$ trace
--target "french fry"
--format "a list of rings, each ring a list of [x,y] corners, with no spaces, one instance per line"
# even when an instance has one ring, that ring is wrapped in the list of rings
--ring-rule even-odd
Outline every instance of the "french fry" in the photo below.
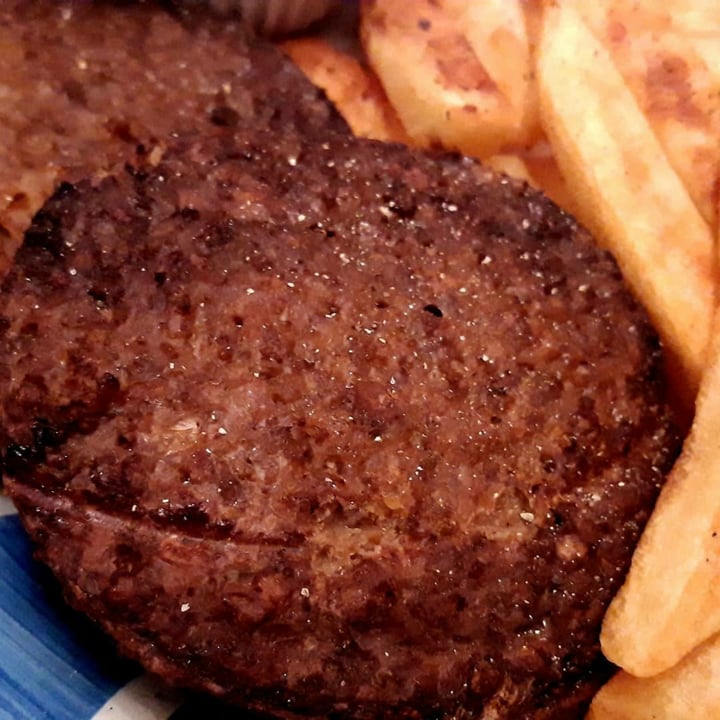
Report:
[[[316,85],[323,89],[356,135],[381,140],[409,143],[409,138],[376,77],[355,58],[334,48],[328,43],[318,38],[298,38],[281,43],[281,47],[309,78]]]
[[[663,150],[606,49],[583,22],[573,2],[559,2],[544,9],[537,65],[542,122],[561,168],[576,199],[578,216],[614,254],[631,286],[647,308],[672,360],[678,365],[686,402],[693,401],[704,366],[715,299],[716,272],[713,234],[668,161]]]
[[[585,23],[607,49],[661,144],[672,166],[680,177],[704,218],[714,227],[717,221],[715,200],[720,174],[720,34],[716,32],[712,42],[706,32],[714,20],[717,31],[719,13],[716,6],[691,2],[673,8],[653,0],[609,0],[603,3],[574,3]],[[703,23],[706,29],[698,36]]]
[[[460,0],[373,0],[362,4],[361,33],[366,52],[405,128],[415,143],[422,146],[440,146],[483,158],[530,144],[539,135],[535,90],[532,75],[530,46],[522,0],[488,0],[482,3],[471,3]]]
[[[530,184],[535,184],[526,162],[520,155],[514,154],[498,154],[489,157],[482,162],[497,171],[518,179],[524,180]]]
[[[631,568],[625,583],[611,605],[605,618],[601,638],[603,650],[608,658],[634,675],[644,678],[667,670],[694,648],[720,630],[720,453],[720,325],[716,324],[712,361],[704,377],[696,405],[696,416],[680,457],[670,475],[633,557]]]
[[[682,31],[697,38],[717,39],[720,29],[720,14],[717,3],[713,0],[693,0],[689,2],[685,0],[665,0],[662,5],[673,19],[673,23]]]
[[[620,671],[594,698],[587,720],[697,720],[701,718],[720,718],[720,638],[716,637],[664,673],[650,678],[637,678]]]

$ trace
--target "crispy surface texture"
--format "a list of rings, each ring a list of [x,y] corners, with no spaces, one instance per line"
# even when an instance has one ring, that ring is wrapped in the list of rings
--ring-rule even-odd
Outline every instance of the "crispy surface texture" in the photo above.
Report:
[[[484,163],[499,172],[503,172],[512,177],[524,180],[534,187],[542,191],[562,208],[571,213],[575,206],[575,197],[565,181],[556,163],[552,149],[547,141],[543,139],[523,152],[493,155],[483,159]]]
[[[60,578],[71,602],[97,620],[128,653],[168,679],[279,714],[340,712],[346,717],[576,718],[608,671],[598,647],[599,625],[670,462],[675,442],[661,388],[656,337],[613,263],[568,216],[526,185],[501,178],[473,162],[335,135],[323,144],[286,134],[220,130],[203,141],[185,140],[154,167],[62,188],[35,219],[2,290],[2,455],[8,487],[43,558]]]
[[[695,720],[699,718],[712,718],[720,716],[720,641],[716,638],[699,647],[681,661],[666,671],[649,678],[638,678],[621,671],[598,693],[593,701],[587,720]]]
[[[0,6],[0,230],[4,228],[3,252],[10,259],[32,217],[60,181],[116,168],[140,154],[158,158],[168,135],[174,132],[230,123],[258,123],[262,125],[301,127],[305,130],[346,130],[345,124],[318,91],[279,51],[268,44],[249,42],[239,24],[228,19],[217,20],[204,13],[169,12],[155,2],[128,3],[119,8],[111,2],[66,2],[38,3],[13,0]]]
[[[604,46],[594,36],[571,1],[548,5],[544,13],[538,60],[538,76],[542,118],[562,172],[577,195],[576,208],[581,219],[615,255],[628,280],[648,310],[676,367],[688,404],[694,399],[707,358],[717,279],[714,235],[668,160],[649,123]]]
[[[317,38],[298,38],[283,42],[281,47],[315,85],[323,89],[348,124],[355,135],[379,140],[409,143],[410,140],[376,76],[355,58],[331,46],[327,41]]]
[[[644,677],[663,672],[677,663],[688,653],[720,630],[720,593],[717,582],[720,566],[718,535],[720,531],[720,488],[715,480],[720,474],[720,453],[718,449],[718,433],[720,429],[720,333],[716,333],[712,362],[706,372],[698,398],[696,416],[689,436],[684,443],[683,451],[670,476],[635,554],[631,571],[625,584],[610,608],[603,627],[603,650],[611,660],[635,675]]]
[[[705,2],[659,4],[651,0],[613,0],[603,3],[575,3],[583,21],[608,50],[615,64],[661,145],[670,164],[684,184],[702,216],[713,228],[717,227],[717,195],[720,184],[720,57],[717,7]]]
[[[518,0],[493,0],[481,3],[469,3],[462,0],[414,0],[407,2],[392,0],[373,0],[362,4],[362,39],[369,61],[380,79],[409,136],[419,146],[439,146],[483,158],[530,144],[540,135],[531,63],[531,49],[523,3]]]

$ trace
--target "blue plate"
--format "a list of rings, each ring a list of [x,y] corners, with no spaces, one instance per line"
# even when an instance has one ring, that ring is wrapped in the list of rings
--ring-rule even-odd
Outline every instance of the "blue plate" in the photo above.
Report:
[[[165,720],[173,716],[181,703],[178,697],[142,674],[138,666],[118,657],[110,641],[103,636],[85,619],[66,607],[49,572],[32,559],[32,549],[19,520],[8,500],[0,495],[0,720],[146,720]]]

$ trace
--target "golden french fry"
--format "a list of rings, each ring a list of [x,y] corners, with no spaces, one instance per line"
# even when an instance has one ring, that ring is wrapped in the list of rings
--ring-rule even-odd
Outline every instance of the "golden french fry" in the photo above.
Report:
[[[631,286],[648,310],[672,360],[677,363],[687,400],[694,398],[705,363],[711,320],[715,305],[716,270],[713,234],[672,167],[632,94],[612,62],[609,53],[583,22],[574,3],[561,2],[545,7],[537,61],[541,117],[559,165],[575,197],[577,215],[614,254]]]
[[[529,169],[526,163],[522,157],[516,154],[497,154],[487,158],[482,162],[497,171],[516,178],[524,180],[531,184],[535,184],[533,180]]]
[[[336,49],[326,42],[317,38],[298,38],[281,43],[281,47],[310,79],[313,83],[322,88],[357,136],[383,140],[409,143],[409,138],[376,77],[355,58]]]
[[[716,637],[665,672],[650,678],[637,678],[620,671],[594,698],[587,720],[697,720],[701,718],[720,718],[720,638]]]
[[[373,0],[362,4],[361,34],[368,57],[410,137],[421,146],[440,146],[483,158],[529,144],[538,134],[537,110],[526,21],[521,0],[488,0],[482,3],[469,3],[464,0]]]
[[[672,166],[680,177],[704,218],[714,226],[717,218],[715,205],[720,168],[720,27],[717,5],[697,3],[675,3],[676,7],[650,0],[609,0],[603,3],[574,3],[585,23],[607,49],[659,140]],[[715,36],[708,33],[715,23]],[[704,23],[705,31],[698,35]]]
[[[673,20],[673,24],[685,33],[700,38],[717,38],[720,31],[720,15],[717,2],[713,0],[693,0],[689,2],[685,0],[665,0],[662,5]]]
[[[605,618],[601,638],[603,649],[608,658],[634,675],[644,677],[665,671],[693,649],[720,630],[720,473],[720,325],[717,325],[712,360],[705,374],[697,400],[695,420],[680,457],[670,475],[633,557],[631,568],[625,583],[611,605]]]

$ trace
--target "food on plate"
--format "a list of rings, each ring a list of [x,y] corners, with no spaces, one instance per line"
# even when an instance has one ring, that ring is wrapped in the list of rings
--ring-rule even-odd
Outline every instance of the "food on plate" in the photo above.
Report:
[[[282,43],[281,47],[302,70],[314,84],[323,89],[346,121],[356,136],[386,141],[410,142],[409,138],[375,75],[352,56],[333,47],[325,40],[318,38],[296,38]]]
[[[373,0],[361,4],[363,42],[368,58],[410,138],[420,146],[440,146],[482,158],[529,145],[540,136],[527,21],[521,0],[491,0],[481,3],[471,3],[461,0],[414,0],[407,2],[392,0]]]
[[[3,294],[0,364],[6,384],[0,421],[4,472],[42,556],[61,578],[71,602],[103,624],[124,650],[164,677],[278,714],[315,713],[576,718],[610,669],[598,652],[598,626],[678,445],[658,376],[659,356],[645,318],[624,292],[612,261],[588,248],[586,234],[533,191],[468,161],[349,140],[347,125],[298,70],[271,47],[247,38],[233,11],[258,3],[221,0],[156,3],[13,3],[0,8],[0,248],[8,263],[32,217],[60,181],[66,181],[33,222]],[[575,2],[378,0],[362,5],[363,42],[376,73],[319,39],[292,39],[283,48],[328,96],[356,134],[469,153],[540,188],[587,224],[617,258],[663,336],[686,407],[692,404],[704,368],[714,302],[720,119],[718,15],[711,3]],[[696,647],[719,629],[714,591],[716,514],[711,484],[720,360],[714,360],[700,392],[697,420],[634,561],[630,578],[608,615],[602,639],[609,657],[647,680],[620,673],[596,698],[591,718],[713,716],[715,641]],[[279,28],[272,1],[257,26]],[[306,11],[313,1],[289,5],[282,22]],[[511,258],[511,242],[531,249]]]
[[[157,160],[169,134],[224,124],[255,122],[275,126],[295,126],[327,132],[328,126],[340,130],[347,127],[319,92],[279,51],[267,44],[247,41],[240,25],[227,19],[214,19],[201,10],[170,13],[154,3],[123,4],[122,10],[107,3],[36,3],[14,0],[0,6],[0,229],[5,228],[2,250],[10,259],[32,216],[62,179],[76,179],[96,171],[116,168],[140,154]]]
[[[525,180],[534,187],[541,190],[564,210],[572,212],[575,206],[575,197],[568,187],[555,161],[552,149],[546,140],[541,140],[529,148],[521,152],[500,154],[483,158],[483,162],[494,169],[519,179]]]
[[[282,716],[576,718],[609,673],[597,640],[605,607],[618,587],[677,444],[662,386],[657,338],[610,256],[544,196],[471,160],[329,133],[321,144],[310,132],[218,127],[172,143],[158,162],[59,188],[30,227],[0,296],[0,371],[4,379],[0,414],[5,482],[42,559],[56,572],[70,602],[105,627],[124,651],[167,679]]]
[[[541,120],[565,178],[550,195],[579,216],[617,257],[631,283],[648,308],[670,352],[670,378],[685,407],[690,409],[706,366],[716,294],[717,189],[720,166],[720,51],[717,39],[720,28],[716,6],[705,2],[664,5],[648,2],[572,3],[526,3],[527,45],[537,49],[538,91],[542,107]],[[637,675],[650,675],[674,666],[656,680],[641,681],[622,673],[595,704],[597,717],[681,717],[679,706],[692,717],[714,714],[706,694],[691,705],[685,683],[711,681],[687,668],[701,667],[709,655],[676,666],[682,657],[720,629],[714,580],[717,574],[714,545],[720,521],[713,497],[716,421],[713,394],[720,392],[720,361],[715,361],[700,397],[696,425],[638,551],[628,583],[612,607],[605,626],[603,643],[609,657]],[[414,3],[409,11],[393,2],[374,2],[364,16],[365,47],[412,137],[423,144],[433,142],[478,154],[493,167],[548,189],[555,175],[553,156],[543,156],[550,171],[545,174],[527,147],[503,149],[461,145],[453,135],[455,118],[442,116],[437,70],[430,66],[439,56],[418,30],[444,34],[457,17],[452,3],[440,3],[439,20],[430,18],[437,3]],[[498,25],[495,9],[469,8],[458,38],[466,40]],[[391,48],[399,32],[416,60],[409,68],[393,68]],[[434,131],[414,135],[415,119],[425,107]],[[472,47],[477,57],[488,56],[487,38]],[[485,127],[467,124],[468,133],[484,140]]]
[[[524,158],[518,154],[500,153],[484,159],[485,164],[495,170],[506,174],[512,177],[523,180],[531,184],[535,185],[529,168]]]
[[[680,178],[706,221],[715,228],[717,220],[717,189],[720,184],[720,57],[717,6],[709,3],[684,2],[681,7],[650,1],[611,0],[603,3],[574,3],[587,26],[607,48],[618,70],[663,148],[669,162]]]
[[[284,41],[281,47],[302,70],[312,82],[323,89],[351,128],[356,136],[413,144],[417,144],[408,136],[377,78],[372,71],[362,65],[360,61],[344,52],[339,51],[323,39],[302,37]],[[541,189],[564,209],[573,210],[574,201],[554,161],[551,148],[544,139],[529,147],[483,157],[483,161],[492,168],[516,178],[522,179]]]
[[[715,302],[716,273],[714,236],[664,152],[649,123],[604,46],[591,34],[574,3],[560,2],[545,7],[537,61],[542,120],[562,171],[576,195],[578,215],[613,252],[632,287],[646,306],[677,369],[678,383],[689,405],[694,398],[705,363]]]
[[[647,678],[636,678],[624,672],[618,673],[595,697],[587,720],[695,720],[699,718],[714,718],[720,716],[720,643],[718,637],[697,649],[676,665],[661,674]]]
[[[720,630],[720,594],[716,581],[720,573],[720,554],[718,550],[720,523],[720,453],[717,440],[720,429],[720,333],[716,332],[714,359],[706,371],[698,399],[695,420],[680,457],[672,471],[636,552],[627,581],[611,607],[603,629],[603,648],[609,658],[636,676],[648,676],[663,672],[677,663],[688,653]]]

